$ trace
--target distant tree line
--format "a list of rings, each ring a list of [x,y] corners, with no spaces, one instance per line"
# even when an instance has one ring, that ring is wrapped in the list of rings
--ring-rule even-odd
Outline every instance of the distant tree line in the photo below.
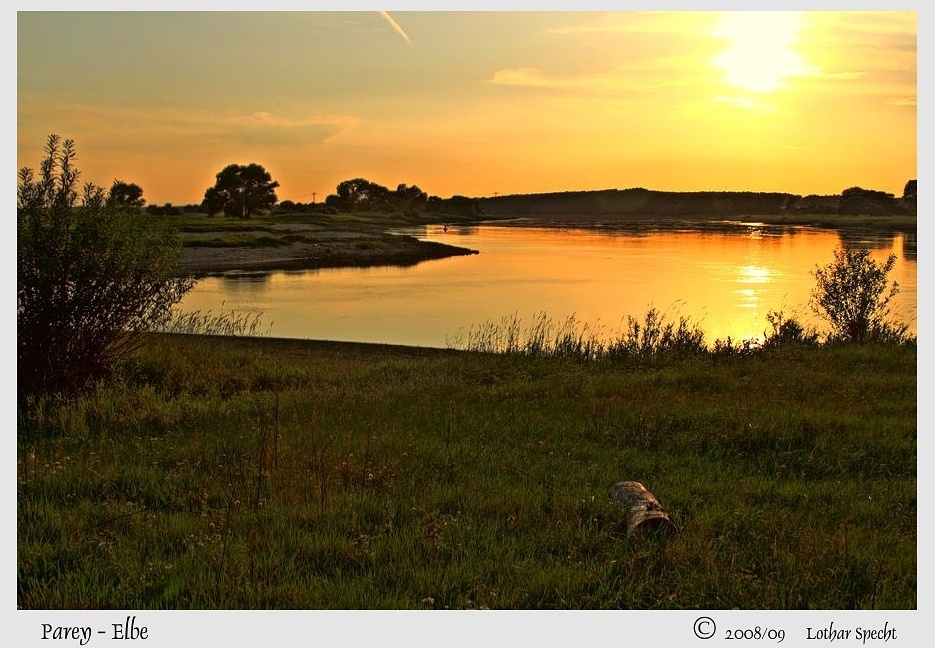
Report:
[[[732,192],[722,191],[674,192],[656,191],[640,188],[511,195],[473,199],[473,209],[489,215],[547,215],[580,214],[598,215],[635,214],[650,216],[685,216],[712,215],[735,216],[747,214],[813,213],[868,214],[897,214],[916,213],[916,179],[906,183],[903,197],[898,198],[889,193],[853,187],[844,190],[840,195],[803,197],[795,194],[774,192]],[[453,196],[450,200],[429,204],[437,210],[464,213],[468,199]]]
[[[248,218],[257,213],[332,213],[379,212],[411,217],[423,212],[469,218],[485,216],[522,215],[554,216],[572,214],[607,216],[633,214],[648,216],[700,216],[721,215],[727,217],[751,214],[807,213],[820,214],[916,214],[917,179],[908,180],[901,197],[882,191],[851,187],[836,195],[801,195],[779,192],[721,191],[674,192],[638,188],[522,194],[487,197],[452,196],[448,198],[430,196],[416,185],[399,184],[393,189],[361,177],[342,181],[322,203],[279,202],[275,190],[279,185],[262,165],[251,163],[246,165],[230,164],[217,174],[215,185],[206,190],[203,201],[197,205],[174,206],[170,204],[145,206],[145,213],[155,216],[173,216],[190,213],[224,214],[231,217]],[[137,213],[144,209],[145,202],[139,185],[115,180],[107,197],[112,204]]]

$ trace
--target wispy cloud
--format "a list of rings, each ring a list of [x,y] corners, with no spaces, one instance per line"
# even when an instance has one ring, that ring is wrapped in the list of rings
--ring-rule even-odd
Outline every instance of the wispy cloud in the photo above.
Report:
[[[490,82],[495,85],[547,88],[567,88],[580,86],[581,82],[570,80],[562,80],[548,77],[536,68],[525,67],[523,68],[507,68],[496,71]]]
[[[595,13],[593,18],[584,23],[548,28],[545,33],[553,35],[625,34],[634,33],[696,34],[704,30],[717,19],[718,14],[714,12],[637,11],[633,12]]]
[[[593,93],[606,93],[658,91],[702,85],[710,81],[709,77],[712,73],[699,66],[691,57],[675,56],[616,66],[608,70],[594,74],[555,76],[535,67],[507,68],[497,70],[487,82],[492,85],[557,90],[574,90]]]
[[[393,29],[410,47],[414,47],[408,35],[387,11],[380,11],[379,13],[383,18]]]
[[[267,112],[256,112],[251,115],[230,117],[215,123],[216,134],[235,140],[288,146],[331,143],[337,139],[354,131],[360,125],[360,119],[350,115],[317,115],[299,119],[282,118]]]
[[[74,133],[82,138],[101,142],[117,140],[129,146],[140,146],[142,142],[149,142],[147,146],[164,147],[160,142],[184,140],[192,143],[217,142],[261,144],[265,146],[283,146],[287,147],[329,144],[354,132],[361,124],[361,118],[350,114],[315,114],[297,118],[282,117],[267,111],[221,115],[199,111],[183,111],[155,108],[128,108],[83,104],[62,104],[51,106],[41,102],[26,100],[20,106],[21,119],[25,130],[41,115],[43,123],[49,118],[67,126],[66,133]]]

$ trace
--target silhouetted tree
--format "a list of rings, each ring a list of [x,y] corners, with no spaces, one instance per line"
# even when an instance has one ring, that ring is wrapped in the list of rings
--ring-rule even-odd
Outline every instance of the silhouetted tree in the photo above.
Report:
[[[912,179],[907,182],[904,188],[903,199],[915,201],[917,197],[917,179]]]
[[[343,212],[352,212],[372,210],[381,207],[390,195],[390,190],[386,187],[362,178],[357,178],[341,182],[337,185],[336,193],[326,197],[325,204],[334,207]]]
[[[152,204],[147,206],[144,211],[147,215],[154,216],[160,216],[179,215],[182,211],[168,203],[161,205]]]
[[[894,195],[890,193],[874,190],[869,190],[858,187],[852,187],[842,191],[842,198],[838,213],[847,214],[879,214],[892,213],[898,210]]]
[[[415,185],[409,186],[402,183],[398,185],[394,195],[398,206],[401,211],[407,215],[415,215],[419,209],[425,209],[428,199],[428,194]]]
[[[143,198],[143,190],[139,185],[132,183],[126,183],[118,180],[114,180],[106,199],[108,206],[117,209],[122,209],[132,212],[137,213],[142,209],[146,202]]]
[[[206,190],[201,207],[208,215],[214,215],[223,212],[228,198],[216,187],[211,187]]]
[[[215,186],[206,190],[202,206],[211,215],[222,211],[229,216],[235,216],[246,219],[259,210],[272,208],[277,200],[275,189],[280,184],[272,180],[271,176],[260,164],[252,163],[247,165],[230,164],[217,174]]]

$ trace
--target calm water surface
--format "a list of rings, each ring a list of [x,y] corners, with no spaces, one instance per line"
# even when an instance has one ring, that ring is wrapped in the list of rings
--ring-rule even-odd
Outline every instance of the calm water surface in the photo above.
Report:
[[[515,317],[530,324],[543,312],[558,325],[571,317],[604,336],[620,333],[628,315],[641,319],[649,308],[656,308],[672,321],[683,315],[701,326],[710,345],[715,339],[760,337],[767,328],[766,314],[773,309],[817,325],[808,307],[815,266],[828,264],[842,241],[838,232],[808,228],[781,228],[735,223],[718,232],[664,231],[645,233],[544,229],[489,225],[444,230],[435,226],[407,231],[423,239],[441,241],[478,250],[481,254],[424,262],[412,267],[350,268],[217,276],[201,279],[180,306],[186,310],[261,314],[261,330],[273,336],[445,347],[464,337],[474,327]],[[868,248],[881,263],[892,252],[898,256],[891,278],[901,286],[893,305],[895,316],[916,331],[916,244],[914,235],[851,235],[850,244]]]

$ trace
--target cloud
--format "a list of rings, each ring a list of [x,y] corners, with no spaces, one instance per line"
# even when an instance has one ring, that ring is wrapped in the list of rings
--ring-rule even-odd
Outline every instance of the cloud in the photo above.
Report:
[[[552,35],[609,34],[658,34],[672,34],[695,35],[716,20],[718,14],[713,12],[632,11],[622,11],[624,12],[598,13],[585,24],[570,25],[546,29],[545,33]]]
[[[393,29],[410,47],[414,47],[408,35],[387,11],[379,11],[381,16]]]
[[[489,81],[490,85],[557,90],[577,90],[595,93],[611,92],[632,85],[632,80],[628,81],[619,75],[612,72],[607,74],[599,75],[571,77],[560,77],[547,75],[541,69],[530,67],[507,68],[496,71]]]
[[[546,88],[564,88],[578,86],[582,83],[569,80],[563,80],[546,77],[540,69],[528,67],[521,68],[508,68],[496,71],[489,83],[495,85],[525,87]]]
[[[264,145],[327,144],[342,136],[354,131],[360,123],[360,119],[350,115],[319,115],[298,119],[278,117],[269,112],[259,111],[247,116],[236,116],[210,123],[216,137],[224,137],[236,141],[255,143]]]
[[[618,66],[597,74],[574,76],[553,76],[536,67],[505,68],[495,72],[488,82],[492,85],[557,90],[571,90],[601,94],[612,94],[657,91],[678,88],[705,87],[714,73],[698,63],[698,59],[688,56],[673,56]]]
[[[811,75],[818,79],[833,81],[847,81],[861,78],[866,76],[866,72],[854,71],[849,71],[829,72],[820,71]]]
[[[220,146],[245,144],[276,147],[325,145],[354,131],[360,125],[360,118],[347,114],[329,114],[292,118],[283,117],[267,111],[259,111],[249,114],[218,115],[214,113],[165,109],[129,108],[82,104],[47,103],[28,99],[19,103],[20,132],[45,133],[44,123],[55,123],[63,136],[94,142],[97,147],[113,149],[130,149],[144,146],[154,150],[182,153],[186,147],[208,144]]]

